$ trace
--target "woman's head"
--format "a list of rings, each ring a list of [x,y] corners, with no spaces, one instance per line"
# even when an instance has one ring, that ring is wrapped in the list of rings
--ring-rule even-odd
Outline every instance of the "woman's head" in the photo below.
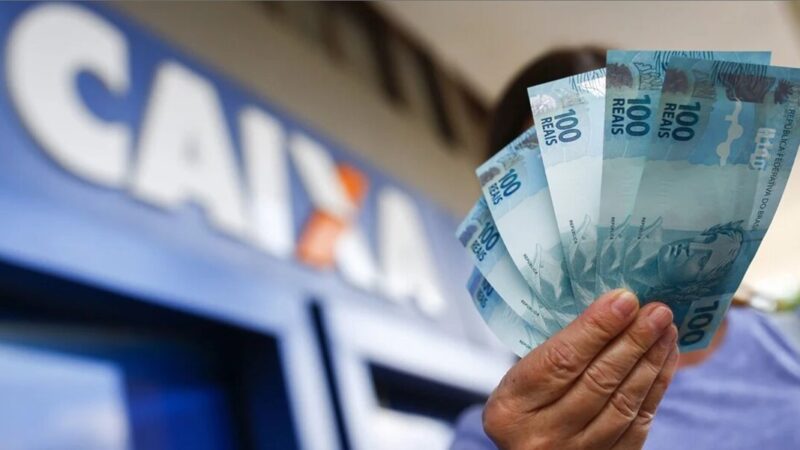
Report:
[[[504,147],[533,123],[527,94],[528,87],[604,67],[606,55],[605,49],[597,47],[583,47],[554,50],[533,61],[514,77],[502,93],[494,110],[488,134],[487,156],[492,155]]]

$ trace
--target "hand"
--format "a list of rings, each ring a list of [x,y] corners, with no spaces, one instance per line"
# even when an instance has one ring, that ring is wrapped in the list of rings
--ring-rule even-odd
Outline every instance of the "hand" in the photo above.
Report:
[[[678,356],[676,345],[677,330],[672,324],[672,314],[668,307],[659,303],[649,304],[639,310],[638,299],[629,291],[617,290],[603,295],[576,320],[518,362],[504,377],[487,402],[483,416],[484,430],[501,449],[640,449],[643,445],[656,410],[674,373]]]

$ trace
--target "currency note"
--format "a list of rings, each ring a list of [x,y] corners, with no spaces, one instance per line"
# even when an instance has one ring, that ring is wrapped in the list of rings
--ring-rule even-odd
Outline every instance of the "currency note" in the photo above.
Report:
[[[634,51],[612,50],[607,53],[607,66],[602,178],[599,221],[597,227],[598,235],[596,293],[602,293],[620,286],[622,273],[615,254],[618,250],[615,240],[630,223],[630,217],[647,155],[654,133],[658,126],[659,108],[664,77],[669,60],[676,56],[700,59],[763,64],[769,64],[771,52],[668,51]]]
[[[476,267],[468,280],[467,288],[476,308],[484,321],[501,342],[513,351],[518,357],[523,357],[534,348],[544,342],[548,338],[534,327],[527,323],[506,304],[489,282],[483,276]]]
[[[560,238],[537,140],[535,128],[530,128],[476,170],[481,185],[485,202],[508,250],[511,260],[517,271],[532,289],[535,295],[561,325],[565,325],[572,321],[578,312],[565,262]]]
[[[706,347],[717,329],[775,213],[795,158],[800,139],[797,112],[800,101],[800,69],[672,57],[666,72],[662,90],[661,109],[651,150],[647,157],[632,214],[632,224],[623,235],[623,246],[617,257],[623,271],[623,285],[637,293],[643,301],[662,300],[673,310],[681,349],[687,351]]]
[[[560,330],[563,326],[535,295],[517,270],[500,235],[487,206],[483,199],[479,200],[458,228],[456,233],[459,240],[471,256],[476,267],[509,307],[525,321],[539,330],[542,334],[549,336]]]
[[[602,151],[605,103],[605,70],[604,68],[528,88],[528,92],[546,175],[569,275],[579,312],[589,306],[595,297],[595,285],[596,227],[599,214],[602,171]]]

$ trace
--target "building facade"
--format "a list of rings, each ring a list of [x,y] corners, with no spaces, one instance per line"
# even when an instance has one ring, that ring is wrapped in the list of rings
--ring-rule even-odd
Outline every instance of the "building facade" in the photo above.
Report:
[[[437,69],[412,41],[390,27],[369,31],[377,11],[249,4],[11,4],[0,5],[0,216],[0,303],[7,319],[0,327],[0,350],[6,365],[0,380],[6,406],[0,406],[0,433],[16,448],[310,448],[444,448],[457,412],[486,396],[512,361],[480,321],[463,288],[470,267],[453,235],[456,216],[476,194],[471,172],[481,152],[483,107],[454,79]],[[339,29],[314,26],[314,14],[338,15]],[[385,77],[387,64],[399,76]],[[385,61],[384,50],[398,54]]]

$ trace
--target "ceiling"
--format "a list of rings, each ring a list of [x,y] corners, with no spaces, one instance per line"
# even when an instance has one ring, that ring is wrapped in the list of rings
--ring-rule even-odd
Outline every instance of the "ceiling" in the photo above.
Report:
[[[399,1],[380,4],[398,23],[427,44],[440,59],[458,73],[487,101],[493,101],[511,76],[527,62],[551,48],[566,45],[596,44],[624,48],[741,50],[773,50],[773,64],[800,66],[800,31],[795,8],[789,2],[689,1],[637,2],[621,1],[511,2]]]

